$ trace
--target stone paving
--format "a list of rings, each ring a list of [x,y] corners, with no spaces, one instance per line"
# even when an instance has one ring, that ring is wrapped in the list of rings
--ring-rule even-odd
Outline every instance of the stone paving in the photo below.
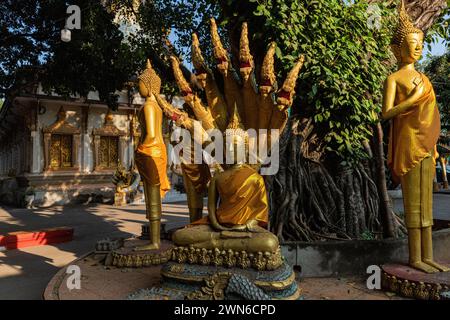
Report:
[[[0,207],[0,234],[16,231],[34,231],[53,227],[66,226],[73,227],[75,231],[74,241],[53,245],[40,246],[0,252],[0,300],[7,299],[41,299],[45,287],[59,269],[92,250],[96,241],[106,237],[123,237],[127,238],[140,234],[142,224],[146,222],[144,205],[131,205],[120,207],[102,204],[92,204],[83,206],[59,206],[29,210],[16,208]],[[380,292],[375,292],[367,290],[363,279],[337,279],[333,278],[319,279],[310,278],[301,280],[300,284],[305,293],[305,298],[312,299],[392,299],[393,297]],[[188,223],[188,214],[187,207],[185,202],[163,204],[163,220],[167,225],[167,229],[178,227]],[[450,220],[450,195],[444,194],[435,194],[435,218]],[[401,210],[401,199],[395,201],[396,209]]]

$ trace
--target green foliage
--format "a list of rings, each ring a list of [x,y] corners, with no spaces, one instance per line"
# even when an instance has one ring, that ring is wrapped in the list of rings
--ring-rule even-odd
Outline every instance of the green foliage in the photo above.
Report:
[[[436,45],[440,42],[448,48],[450,48],[450,1],[447,1],[448,7],[444,10],[440,16],[430,28],[427,32],[426,37],[426,43],[428,50],[431,50],[432,45]]]
[[[448,50],[447,53],[441,56],[435,56],[428,60],[424,66],[424,71],[430,79],[433,85],[434,89],[436,93],[437,99],[439,105],[441,116],[441,121],[443,129],[450,131],[450,50]]]
[[[279,72],[285,75],[299,54],[306,54],[306,61],[297,84],[297,99],[294,105],[297,112],[312,116],[324,135],[328,150],[338,155],[348,163],[365,157],[361,142],[371,137],[370,125],[378,122],[382,87],[389,70],[386,63],[391,57],[389,46],[391,37],[390,30],[395,22],[392,10],[380,6],[382,16],[380,29],[369,28],[367,22],[369,18],[366,1],[360,1],[346,6],[342,1],[336,0],[323,1],[303,0],[282,1],[278,0],[259,1],[255,15],[265,17],[265,24],[259,27],[262,33],[270,36],[278,45],[277,55]]]
[[[107,103],[114,110],[117,106],[117,96],[113,93],[124,88],[124,84],[145,66],[146,59],[161,52],[164,46],[163,37],[164,22],[153,18],[153,27],[147,35],[139,34],[133,35],[126,39],[120,30],[120,25],[115,22],[116,13],[132,14],[132,0],[102,1],[82,0],[67,1],[63,0],[50,0],[46,1],[30,0],[17,1],[7,0],[0,3],[0,11],[4,14],[0,16],[1,43],[0,50],[0,96],[7,94],[14,87],[22,83],[26,67],[32,66],[32,72],[38,74],[37,80],[42,82],[44,89],[48,92],[52,90],[65,97],[75,94],[86,96],[89,91],[98,91],[101,100]],[[61,42],[60,33],[64,27],[68,4],[81,7],[81,30],[71,30],[72,38],[70,42]],[[149,3],[146,7],[150,9],[154,7]]]

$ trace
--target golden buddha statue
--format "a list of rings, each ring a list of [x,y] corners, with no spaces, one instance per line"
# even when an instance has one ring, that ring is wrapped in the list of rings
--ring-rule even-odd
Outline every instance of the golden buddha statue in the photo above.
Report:
[[[166,147],[163,140],[162,129],[163,113],[157,102],[156,97],[160,95],[161,80],[152,67],[150,61],[147,59],[147,66],[143,73],[139,76],[139,93],[147,99],[137,115],[142,133],[135,154],[135,163],[143,182],[146,205],[146,212],[150,225],[150,244],[135,248],[135,250],[148,250],[159,249],[160,245],[160,235],[161,215],[162,209],[161,200],[170,187],[166,172],[167,166],[167,156]]]
[[[405,222],[408,229],[409,259],[409,264],[416,269],[429,273],[450,270],[433,260],[432,236],[433,219],[432,215],[433,183],[435,172],[436,146],[440,132],[440,117],[433,88],[428,78],[423,74],[415,70],[415,64],[422,55],[424,35],[422,31],[414,27],[406,11],[402,0],[399,10],[399,22],[392,43],[392,49],[398,61],[398,70],[389,76],[385,82],[382,115],[383,119],[392,119],[388,156],[388,164],[395,180],[400,181],[402,186],[405,215]]]
[[[204,203],[203,199],[207,192],[207,187],[211,178],[211,174],[209,166],[204,160],[202,163],[195,163],[194,159],[195,151],[195,141],[191,136],[190,147],[183,149],[183,155],[181,158],[181,169],[183,178],[183,182],[187,196],[188,207],[189,211],[190,222],[196,221],[202,218]],[[183,108],[189,116],[195,118],[189,106],[185,102]]]
[[[190,248],[194,250],[213,250],[260,255],[266,253],[278,258],[277,262],[267,263],[273,266],[280,262],[279,246],[277,237],[266,229],[268,221],[268,203],[264,180],[257,170],[258,166],[248,164],[248,129],[284,129],[288,116],[287,110],[291,105],[297,78],[304,61],[304,56],[300,56],[278,92],[274,67],[275,44],[271,44],[261,69],[262,84],[258,87],[253,73],[255,68],[249,47],[247,32],[247,25],[243,23],[240,45],[240,74],[243,80],[241,85],[231,64],[231,60],[223,46],[219,37],[215,21],[211,18],[211,31],[215,57],[217,61],[217,68],[224,79],[223,93],[219,90],[213,75],[203,59],[197,37],[193,34],[192,58],[198,84],[205,91],[207,103],[203,102],[183,76],[177,58],[171,58],[176,81],[188,106],[192,109],[194,117],[172,106],[162,97],[156,99],[167,116],[175,120],[176,124],[193,132],[195,122],[200,122],[201,140],[196,142],[202,145],[210,143],[208,132],[212,129],[220,130],[227,144],[223,150],[232,161],[228,164],[222,164],[215,172],[208,185],[208,215],[175,232],[172,238],[176,248]],[[238,145],[246,145],[244,154],[238,152]],[[180,257],[184,249],[180,249]],[[220,163],[222,159],[215,159]]]

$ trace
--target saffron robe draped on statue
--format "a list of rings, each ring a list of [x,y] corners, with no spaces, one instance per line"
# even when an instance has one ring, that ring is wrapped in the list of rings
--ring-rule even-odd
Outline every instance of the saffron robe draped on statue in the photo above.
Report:
[[[424,93],[410,110],[394,118],[391,128],[391,135],[389,145],[388,164],[392,171],[395,180],[401,180],[405,213],[405,223],[408,228],[420,228],[433,226],[432,208],[433,192],[432,184],[435,173],[435,160],[437,156],[436,146],[440,133],[440,117],[433,88],[428,78],[422,75],[424,83]]]
[[[153,185],[160,184],[161,199],[170,189],[170,184],[167,175],[167,157],[166,148],[164,143],[156,143],[150,145],[140,144],[135,153],[135,160],[136,166],[143,180],[147,181],[149,184]]]
[[[216,187],[219,194],[219,204],[216,213],[217,219],[220,224],[225,226],[230,225],[244,225],[250,220],[257,220],[260,226],[266,226],[268,222],[268,202],[266,190],[263,178],[252,167],[243,164],[241,167],[230,169],[217,175],[216,183]],[[203,224],[210,223],[207,216],[193,223],[194,224]]]
[[[440,134],[440,117],[434,91],[432,85],[426,76],[422,76],[424,83],[424,93],[415,106],[411,107],[408,111],[395,117],[392,122],[389,143],[388,157],[387,162],[392,171],[395,181],[419,164],[422,160],[431,155],[435,160],[437,157],[436,145]]]

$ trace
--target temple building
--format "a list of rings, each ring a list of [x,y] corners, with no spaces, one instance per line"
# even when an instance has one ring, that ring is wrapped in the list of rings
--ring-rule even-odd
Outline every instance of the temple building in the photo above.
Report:
[[[73,201],[106,201],[114,196],[114,186],[111,179],[119,164],[127,169],[132,168],[135,142],[139,139],[140,132],[136,116],[137,110],[144,102],[138,93],[132,94],[126,90],[119,92],[119,106],[117,111],[112,111],[100,101],[97,92],[91,92],[86,99],[75,96],[67,100],[55,94],[47,95],[39,84],[22,92],[13,99],[6,99],[0,110],[0,201],[9,204],[22,205],[26,196],[33,198],[33,205],[41,205],[64,204]],[[168,143],[168,124],[165,125],[165,137]]]

